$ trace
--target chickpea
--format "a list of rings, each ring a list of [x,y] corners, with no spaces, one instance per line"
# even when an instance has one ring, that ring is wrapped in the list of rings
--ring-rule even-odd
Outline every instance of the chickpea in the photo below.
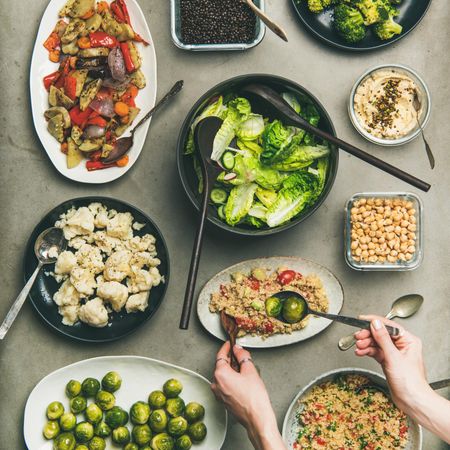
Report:
[[[370,249],[374,249],[375,248],[375,244],[373,242],[369,242],[368,244],[368,248]]]
[[[362,217],[364,218],[368,218],[371,214],[369,211],[365,211],[362,213]]]
[[[373,250],[368,250],[369,256],[374,256],[375,254],[375,250],[371,249]]]
[[[372,256],[371,256],[368,258],[369,262],[374,263],[378,261],[378,257],[374,255]]]
[[[357,248],[355,251],[355,255],[358,256],[360,256],[362,252],[362,249],[361,248]]]
[[[388,242],[388,246],[392,249],[393,249],[395,244],[395,240],[393,239]]]
[[[409,219],[409,221],[411,224],[415,224],[416,222],[416,218],[415,216],[411,216]]]
[[[388,255],[387,258],[388,261],[392,263],[396,262],[397,258],[396,260],[396,257]]]
[[[416,225],[412,223],[408,226],[408,228],[407,229],[412,232],[415,232],[416,230]]]
[[[392,225],[390,226],[385,227],[385,231],[388,233],[392,233],[394,231],[395,227]]]
[[[405,242],[409,239],[408,238],[406,234],[404,229],[403,232],[400,236],[400,240],[401,242]]]
[[[416,212],[417,211],[413,208],[409,208],[408,210],[408,214],[411,216],[415,216]]]
[[[369,254],[367,250],[363,250],[361,254],[361,257],[365,259],[367,259],[369,255]]]
[[[408,209],[412,209],[414,205],[413,206],[413,202],[409,201],[408,200],[405,204],[405,207]]]
[[[386,261],[386,257],[384,256],[378,256],[378,261],[382,263],[384,263]]]
[[[412,245],[407,248],[407,252],[412,254],[415,253],[416,249],[414,245]]]
[[[396,226],[394,230],[395,234],[400,235],[402,231],[402,228],[400,226]]]
[[[375,232],[376,230],[377,232],[378,226],[376,223],[377,222],[374,222],[370,224],[370,229]]]
[[[412,259],[413,257],[414,256],[410,253],[406,253],[405,256],[406,260],[408,261]]]
[[[406,260],[406,257],[404,253],[399,253],[398,258],[399,259],[403,261]]]
[[[367,244],[363,244],[361,245],[360,246],[363,251],[364,251],[368,249],[368,245]]]
[[[358,211],[358,207],[357,209],[355,206],[351,208],[351,214],[353,215],[357,215]]]
[[[386,236],[389,241],[393,240],[395,237],[395,233],[391,232],[388,232]]]
[[[378,244],[378,238],[374,237],[372,238],[372,242],[376,244],[377,242]]]
[[[358,241],[352,241],[351,245],[351,249],[353,250],[357,249],[359,245]]]
[[[407,236],[408,236],[409,239],[414,240],[416,239],[416,234],[413,232],[409,232]]]
[[[360,236],[361,236],[365,233],[364,232],[360,227],[357,231],[357,235]]]
[[[359,202],[361,205],[365,205],[367,203],[367,199],[365,198],[363,198],[359,200]]]
[[[401,244],[400,247],[400,251],[403,253],[407,251],[408,246],[409,245],[405,242]]]

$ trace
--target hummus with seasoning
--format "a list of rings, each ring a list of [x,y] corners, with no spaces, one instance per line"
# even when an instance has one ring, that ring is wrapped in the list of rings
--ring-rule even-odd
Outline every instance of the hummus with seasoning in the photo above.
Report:
[[[422,108],[417,112],[413,103],[416,95],[420,98],[420,92],[414,80],[405,74],[392,70],[383,69],[374,72],[365,79],[357,88],[354,98],[354,109],[358,120],[362,127],[374,137],[393,140],[401,138],[407,135],[418,126],[418,121],[423,113]]]

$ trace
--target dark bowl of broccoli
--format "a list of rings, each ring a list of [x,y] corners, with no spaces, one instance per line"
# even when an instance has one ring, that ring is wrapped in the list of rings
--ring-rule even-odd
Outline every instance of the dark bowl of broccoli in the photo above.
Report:
[[[307,89],[293,81],[273,75],[253,74],[240,76],[221,82],[202,95],[190,110],[181,128],[177,145],[177,167],[183,189],[196,210],[200,209],[203,185],[193,134],[194,128],[202,117],[215,116],[222,118],[224,124],[215,137],[214,148],[222,148],[222,156],[220,160],[221,172],[218,176],[210,200],[207,221],[217,229],[243,236],[263,236],[275,234],[291,228],[307,219],[321,206],[332,189],[338,168],[338,150],[332,145],[302,130],[284,125],[281,121],[258,114],[252,106],[252,100],[245,97],[241,90],[246,84],[257,83],[267,85],[279,93],[295,111],[315,125],[331,134],[336,134],[330,117],[321,103]]]
[[[415,28],[425,15],[431,3],[431,0],[424,0],[419,2],[414,0],[292,0],[292,4],[300,20],[310,33],[329,45],[345,50],[356,51],[365,51],[383,48],[403,38]]]

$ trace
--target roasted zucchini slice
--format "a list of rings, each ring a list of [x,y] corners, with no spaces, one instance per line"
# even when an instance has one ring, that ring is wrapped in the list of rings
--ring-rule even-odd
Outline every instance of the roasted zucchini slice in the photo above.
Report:
[[[84,31],[85,27],[85,22],[82,20],[78,19],[74,19],[69,22],[69,23],[66,28],[64,33],[61,38],[62,45],[63,44],[68,44],[73,41]]]
[[[95,97],[100,89],[102,84],[102,79],[97,79],[90,82],[83,90],[80,96],[80,101],[79,105],[81,111],[85,111],[91,102]]]

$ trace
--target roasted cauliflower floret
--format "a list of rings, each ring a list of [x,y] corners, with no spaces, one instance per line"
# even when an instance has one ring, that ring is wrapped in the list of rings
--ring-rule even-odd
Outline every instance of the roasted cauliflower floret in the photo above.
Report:
[[[132,313],[140,311],[142,312],[146,310],[148,306],[149,297],[150,293],[148,291],[144,291],[130,296],[126,304],[126,309],[127,313]]]
[[[55,265],[55,273],[60,275],[63,274],[69,274],[72,269],[77,265],[77,259],[75,255],[70,251],[62,251],[59,255]]]
[[[108,281],[99,285],[97,291],[97,295],[105,301],[110,302],[111,306],[114,311],[119,312],[123,307],[125,305],[128,298],[128,291],[126,287],[122,284],[116,281]]]
[[[86,323],[91,326],[100,328],[105,327],[108,323],[108,313],[103,303],[102,299],[97,297],[87,302],[80,309],[78,313],[79,318],[82,322]]]
[[[53,297],[54,302],[59,306],[74,306],[79,304],[80,300],[80,293],[76,290],[74,286],[68,278],[63,283]]]
[[[70,276],[70,282],[74,285],[75,289],[79,292],[81,296],[85,297],[90,296],[94,294],[94,289],[96,288],[97,284],[95,280],[94,275],[90,270],[80,267],[76,267],[71,270]]]
[[[128,276],[130,272],[130,260],[132,256],[130,251],[125,250],[123,251],[118,251],[114,253],[106,260],[105,265],[104,276],[106,280],[111,281],[116,281],[120,282]]]

